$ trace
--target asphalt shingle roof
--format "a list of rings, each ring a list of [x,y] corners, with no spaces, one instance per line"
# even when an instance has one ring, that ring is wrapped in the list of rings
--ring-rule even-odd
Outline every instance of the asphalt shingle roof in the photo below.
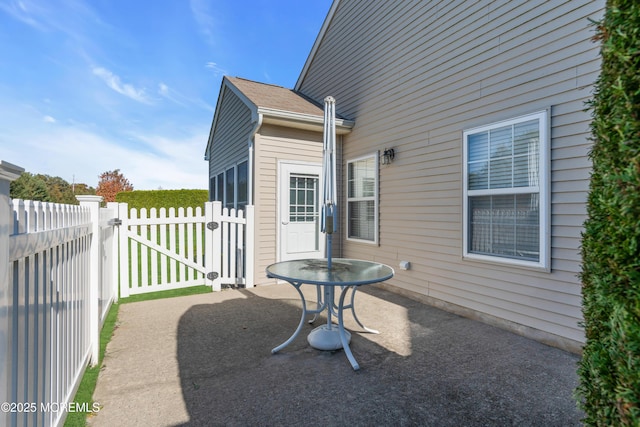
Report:
[[[241,78],[227,76],[226,78],[252,102],[258,107],[290,112],[294,113],[311,115],[323,117],[324,115],[323,107],[296,91],[279,86],[257,82]]]

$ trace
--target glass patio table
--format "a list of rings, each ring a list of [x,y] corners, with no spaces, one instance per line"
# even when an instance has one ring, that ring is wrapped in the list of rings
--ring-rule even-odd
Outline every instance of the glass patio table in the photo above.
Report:
[[[308,342],[312,347],[322,350],[336,350],[342,347],[354,370],[359,370],[359,365],[353,355],[349,346],[351,334],[344,329],[343,315],[344,309],[351,309],[354,318],[358,325],[368,332],[373,333],[379,332],[365,327],[356,316],[354,300],[356,289],[360,286],[381,282],[393,277],[395,271],[387,265],[374,262],[350,259],[335,258],[331,260],[331,269],[329,269],[327,259],[305,259],[279,262],[268,266],[266,270],[267,277],[284,280],[290,284],[297,290],[302,302],[302,315],[297,328],[288,340],[271,350],[274,354],[289,345],[299,334],[303,326],[307,314],[315,314],[309,323],[313,323],[319,314],[327,310],[327,323],[316,328],[308,335]],[[304,296],[300,288],[304,284],[316,286],[318,299],[315,309],[309,309]],[[345,305],[345,298],[349,289],[353,289],[349,303]],[[335,303],[335,289],[340,288],[339,304]],[[338,326],[332,323],[332,316],[338,317]]]

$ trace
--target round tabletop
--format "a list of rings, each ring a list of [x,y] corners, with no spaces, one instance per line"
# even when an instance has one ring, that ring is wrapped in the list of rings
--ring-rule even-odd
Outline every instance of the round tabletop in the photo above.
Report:
[[[349,285],[355,286],[375,283],[387,280],[394,276],[394,270],[387,265],[369,261],[349,259],[335,258],[332,262],[332,267],[329,271],[326,259],[304,259],[279,262],[269,265],[266,269],[267,276],[292,282],[308,284],[340,286]]]

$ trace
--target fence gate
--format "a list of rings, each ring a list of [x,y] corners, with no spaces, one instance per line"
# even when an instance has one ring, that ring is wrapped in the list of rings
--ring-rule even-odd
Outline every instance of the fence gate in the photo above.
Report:
[[[253,206],[247,206],[244,210],[222,209],[221,202],[206,202],[204,208],[172,208],[129,210],[126,203],[119,204],[120,264],[120,297],[126,297],[130,295],[202,285],[209,285],[215,290],[220,290],[225,285],[253,287]]]

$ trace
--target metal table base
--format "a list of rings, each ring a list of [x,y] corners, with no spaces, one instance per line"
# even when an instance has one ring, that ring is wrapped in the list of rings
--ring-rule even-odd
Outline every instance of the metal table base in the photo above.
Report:
[[[327,314],[327,322],[311,331],[307,339],[311,346],[320,350],[337,350],[342,348],[354,370],[361,369],[350,348],[351,333],[344,328],[344,309],[350,309],[355,321],[365,332],[377,334],[379,331],[365,327],[357,316],[355,309],[355,296],[357,288],[362,285],[386,280],[393,275],[393,271],[390,267],[379,264],[354,260],[343,260],[346,262],[361,263],[367,266],[381,266],[387,269],[377,275],[365,279],[355,280],[350,284],[347,280],[343,282],[333,279],[315,279],[307,277],[300,279],[275,273],[270,270],[274,265],[267,267],[267,276],[284,280],[295,288],[299,295],[302,303],[302,313],[297,327],[291,336],[283,343],[272,349],[273,355],[287,346],[297,338],[302,329],[308,314],[315,315],[308,323],[314,323],[318,316],[326,310]],[[316,286],[318,300],[315,309],[309,308],[301,288],[303,284],[312,284]],[[335,303],[335,296],[336,288],[340,289],[338,304]],[[310,264],[319,262],[317,260],[307,260]],[[333,322],[333,317],[337,317],[337,326]],[[350,289],[351,291],[350,299],[346,300]],[[306,260],[301,260],[297,263],[302,263]]]

